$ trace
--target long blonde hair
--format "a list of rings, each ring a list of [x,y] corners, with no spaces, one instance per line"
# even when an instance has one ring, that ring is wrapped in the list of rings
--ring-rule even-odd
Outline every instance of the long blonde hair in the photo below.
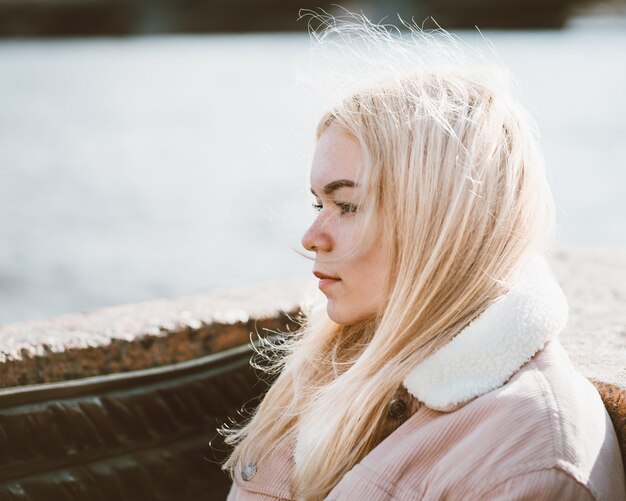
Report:
[[[389,400],[413,367],[445,344],[508,289],[527,256],[545,244],[552,226],[553,206],[531,120],[495,72],[474,68],[448,57],[445,64],[434,64],[416,71],[393,76],[349,95],[322,117],[317,130],[318,139],[330,124],[337,124],[357,141],[363,153],[364,212],[357,215],[369,240],[375,227],[379,243],[386,246],[391,258],[393,280],[385,309],[379,317],[359,325],[341,326],[331,321],[322,309],[311,314],[300,332],[290,337],[273,366],[280,374],[251,419],[240,429],[228,430],[228,442],[236,446],[223,468],[233,470],[254,459],[262,467],[263,458],[282,443],[297,448],[291,483],[293,495],[299,499],[322,499],[376,444],[376,431],[387,413]],[[387,44],[393,37],[387,29],[362,23],[361,35],[388,33]]]

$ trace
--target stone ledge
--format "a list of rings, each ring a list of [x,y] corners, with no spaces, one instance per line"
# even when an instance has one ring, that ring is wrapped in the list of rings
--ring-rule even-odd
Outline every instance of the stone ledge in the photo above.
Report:
[[[303,279],[238,288],[231,290],[218,290],[205,294],[173,300],[159,300],[108,308],[86,313],[65,315],[48,320],[13,323],[0,326],[0,388],[31,384],[38,384],[143,369],[186,361],[250,342],[252,332],[293,330],[296,326],[294,319],[311,289]]]
[[[578,369],[588,378],[613,384],[626,389],[626,249],[575,248],[560,250],[554,253],[551,261],[556,276],[568,299],[570,310],[568,325],[560,337],[561,342]]]
[[[309,300],[313,289],[309,280],[305,278],[226,290],[216,290],[205,294],[173,300],[158,300],[103,309],[92,312],[66,315],[43,321],[30,321],[0,325],[0,387],[49,382],[141,369],[188,360],[248,342],[252,331],[277,330],[286,325],[296,326],[289,318],[298,314],[303,303]],[[590,379],[626,388],[626,249],[565,248],[554,252],[550,259],[555,273],[568,298],[570,309],[568,325],[560,340],[579,370]]]

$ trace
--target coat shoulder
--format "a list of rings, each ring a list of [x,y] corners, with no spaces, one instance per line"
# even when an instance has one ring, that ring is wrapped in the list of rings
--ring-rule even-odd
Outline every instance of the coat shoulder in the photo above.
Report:
[[[595,387],[574,368],[566,353],[557,341],[551,341],[502,386],[473,400],[450,412],[443,412],[422,408],[363,460],[362,466],[368,470],[382,472],[377,481],[398,492],[418,493],[426,499],[431,492],[433,500],[465,492],[485,492],[514,478],[541,472],[561,472],[541,477],[561,480],[564,475],[578,485],[599,500],[625,499],[622,461],[614,429]]]

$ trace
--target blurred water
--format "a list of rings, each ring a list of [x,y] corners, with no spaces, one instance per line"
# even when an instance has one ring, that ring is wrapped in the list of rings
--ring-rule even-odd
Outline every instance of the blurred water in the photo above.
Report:
[[[192,294],[218,287],[309,274],[311,263],[296,254],[300,234],[309,220],[307,174],[314,125],[321,110],[308,106],[293,80],[294,66],[308,54],[307,35],[180,36],[58,41],[0,41],[0,323],[51,316],[63,312],[88,310],[108,305]],[[556,32],[486,32],[502,58],[522,83],[543,132],[542,142],[559,211],[560,242],[587,245],[626,245],[626,29],[581,24]],[[461,36],[475,42],[479,37],[466,33]]]

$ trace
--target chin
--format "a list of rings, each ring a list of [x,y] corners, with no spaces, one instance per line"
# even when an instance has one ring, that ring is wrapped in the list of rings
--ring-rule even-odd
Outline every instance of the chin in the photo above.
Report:
[[[345,315],[341,308],[339,308],[335,301],[329,299],[327,303],[327,308],[326,308],[328,316],[331,320],[337,324],[345,326],[350,325],[349,321],[345,317]]]
[[[355,324],[364,318],[355,313],[354,308],[349,308],[344,305],[338,305],[336,301],[329,299],[327,305],[327,313],[330,319],[337,324],[344,326],[349,326]]]

